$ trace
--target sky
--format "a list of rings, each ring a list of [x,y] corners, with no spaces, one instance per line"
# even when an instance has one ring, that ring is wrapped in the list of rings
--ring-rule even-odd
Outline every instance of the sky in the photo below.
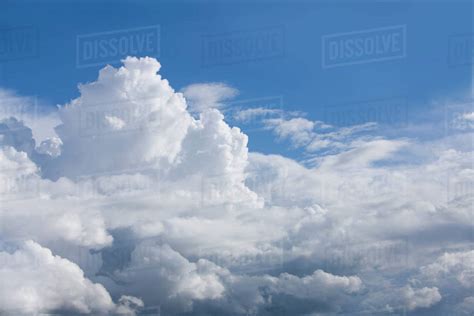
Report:
[[[473,32],[472,1],[411,0],[339,1],[42,1],[1,1],[0,18],[0,314],[35,315],[39,313],[109,315],[468,315],[474,314],[473,183],[474,108],[472,98]]]
[[[447,98],[465,97],[462,92],[468,91],[471,84],[471,67],[458,65],[463,57],[450,57],[450,42],[456,36],[470,33],[472,26],[472,4],[468,1],[378,1],[296,2],[206,2],[190,1],[180,2],[164,1],[116,2],[40,2],[6,1],[0,13],[2,28],[30,26],[35,30],[37,50],[34,57],[7,60],[0,64],[0,82],[3,87],[13,89],[22,95],[36,96],[49,108],[67,102],[78,95],[77,84],[93,81],[103,64],[78,68],[76,62],[78,54],[77,36],[151,26],[160,26],[159,48],[155,55],[163,65],[162,73],[177,90],[196,82],[223,82],[239,90],[238,102],[263,98],[280,98],[279,107],[289,111],[304,111],[311,120],[322,120],[328,107],[382,99],[404,98],[404,121],[412,123],[434,102]],[[394,25],[406,25],[406,57],[389,61],[330,68],[322,68],[321,36],[354,31],[381,28]],[[263,53],[259,60],[216,60],[211,63],[205,61],[205,38],[216,34],[231,33],[236,38],[241,31],[255,31],[277,27],[279,47],[275,53]],[[249,146],[268,152],[281,152],[285,146],[267,144],[258,132]],[[118,56],[113,64],[117,66],[121,62]],[[142,51],[135,55],[148,55]]]

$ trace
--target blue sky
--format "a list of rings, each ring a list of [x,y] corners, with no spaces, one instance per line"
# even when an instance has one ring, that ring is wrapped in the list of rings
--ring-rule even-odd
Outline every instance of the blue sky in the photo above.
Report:
[[[474,120],[472,73],[474,40],[472,1],[383,0],[375,1],[42,1],[3,1],[0,7],[0,263],[0,314],[30,315],[39,313],[109,315],[258,315],[474,315],[474,261],[473,238],[474,172],[473,158]]]
[[[37,56],[14,60],[6,60],[0,63],[0,86],[16,90],[20,95],[37,95],[47,107],[62,104],[78,96],[77,83],[94,81],[102,65],[80,68],[76,67],[76,36],[155,25],[160,25],[160,48],[159,59],[163,66],[161,73],[178,90],[189,84],[201,82],[223,82],[239,90],[238,100],[273,97],[282,97],[282,109],[304,111],[311,120],[324,120],[324,110],[328,106],[402,97],[406,100],[407,120],[415,122],[426,117],[426,109],[430,108],[433,102],[447,98],[464,98],[471,84],[471,69],[469,65],[453,66],[448,63],[449,41],[453,36],[469,33],[472,27],[472,3],[468,1],[394,1],[358,2],[354,1],[274,2],[205,2],[189,1],[177,3],[165,1],[143,1],[138,4],[130,2],[53,2],[47,3],[16,1],[6,1],[0,14],[1,28],[31,26],[37,30],[39,50]],[[406,25],[406,58],[366,63],[324,69],[321,64],[321,39],[324,35],[379,28],[394,25]],[[256,31],[267,27],[282,27],[284,36],[283,52],[277,56],[228,64],[202,65],[202,36],[229,32]],[[266,152],[281,151],[283,147],[260,139],[262,132],[251,138],[250,148]]]

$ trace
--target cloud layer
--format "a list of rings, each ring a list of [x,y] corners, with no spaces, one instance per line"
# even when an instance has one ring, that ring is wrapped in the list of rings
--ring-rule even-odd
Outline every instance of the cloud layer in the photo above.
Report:
[[[472,217],[473,187],[472,146],[465,145],[473,135],[469,126],[439,139],[422,142],[415,139],[377,137],[373,123],[341,128],[295,116],[264,119],[261,124],[283,139],[313,154],[310,165],[279,155],[266,155],[248,150],[248,137],[237,127],[230,126],[216,104],[237,92],[220,84],[189,86],[183,94],[175,91],[159,74],[160,64],[154,59],[128,57],[121,68],[104,67],[96,81],[79,86],[80,96],[60,108],[57,113],[61,121],[54,129],[58,136],[38,143],[26,120],[7,118],[0,125],[0,173],[2,197],[0,212],[0,250],[2,282],[0,289],[0,312],[24,314],[40,312],[105,314],[160,312],[164,314],[308,315],[322,313],[399,313],[405,311],[443,315],[453,310],[469,315],[472,311]],[[199,98],[197,108],[189,110],[188,99]],[[461,117],[469,121],[470,113]]]

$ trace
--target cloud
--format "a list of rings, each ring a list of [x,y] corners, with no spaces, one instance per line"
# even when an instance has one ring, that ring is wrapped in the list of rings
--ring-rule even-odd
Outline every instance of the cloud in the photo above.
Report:
[[[454,116],[452,120],[452,122],[448,122],[451,127],[458,130],[462,130],[466,131],[474,129],[474,112],[461,112]]]
[[[312,121],[302,117],[291,117],[299,114],[297,113],[283,113],[280,118],[271,118],[262,120],[266,130],[271,130],[281,140],[289,140],[294,148],[303,148],[307,153],[332,154],[356,147],[351,145],[351,142],[362,134],[372,131],[377,127],[377,123],[368,123],[346,127],[335,127],[320,121]]]
[[[224,102],[235,97],[239,91],[223,83],[215,82],[211,83],[202,83],[192,84],[185,87],[181,90],[189,105],[191,111],[196,112],[201,112],[206,109],[211,108],[221,108],[225,105]]]
[[[163,168],[176,162],[177,156],[181,149],[181,143],[193,121],[186,109],[186,104],[183,96],[172,89],[166,80],[162,80],[156,73],[161,67],[156,60],[149,58],[142,59],[128,58],[124,61],[125,66],[119,69],[115,69],[109,66],[101,70],[98,81],[80,86],[81,96],[60,108],[59,113],[62,123],[55,129],[63,142],[62,154],[44,170],[51,177],[64,176],[71,177],[127,169],[152,167]],[[110,166],[110,155],[115,155],[116,159],[113,169]]]
[[[130,261],[122,271],[116,272],[114,276],[123,283],[125,288],[139,294],[145,302],[151,305],[157,304],[168,310],[191,311],[194,303],[212,302],[227,312],[244,312],[244,306],[256,310],[265,306],[271,306],[272,302],[268,300],[268,295],[289,296],[302,301],[308,300],[315,301],[325,304],[330,301],[336,301],[343,302],[345,297],[359,292],[362,288],[362,281],[357,277],[336,276],[321,270],[314,271],[311,275],[300,277],[286,273],[282,273],[277,277],[266,275],[251,276],[235,274],[228,270],[206,259],[200,259],[195,262],[190,262],[167,244],[162,244],[154,240],[145,240],[137,245],[131,254]]]
[[[256,120],[257,118],[264,117],[280,116],[284,114],[283,110],[279,109],[275,109],[259,107],[254,108],[244,109],[233,114],[232,118],[239,122],[246,123],[250,121]]]
[[[34,162],[30,160],[26,152],[18,151],[9,146],[4,146],[0,151],[0,184],[1,202],[3,206],[0,210],[0,220],[2,224],[2,237],[9,239],[24,239],[33,238],[37,241],[43,242],[57,240],[65,240],[74,244],[95,247],[109,244],[111,239],[106,230],[103,218],[93,210],[87,210],[56,198],[59,194],[65,200],[70,193],[77,195],[80,191],[74,184],[66,179],[56,182],[40,178],[40,170]]]
[[[377,134],[372,124],[339,128],[280,111],[264,122],[277,135],[303,148],[313,163],[302,163],[288,157],[249,152],[247,136],[237,126],[231,128],[218,108],[207,108],[191,114],[185,97],[174,90],[159,74],[160,64],[152,58],[127,58],[121,68],[107,67],[101,70],[97,80],[80,86],[80,96],[60,108],[57,136],[36,145],[33,131],[19,120],[9,119],[1,122],[0,169],[2,205],[0,209],[0,245],[7,245],[9,240],[31,240],[35,246],[22,246],[16,251],[1,252],[4,257],[21,256],[25,269],[34,266],[37,256],[46,263],[27,279],[12,265],[7,266],[17,287],[44,284],[55,288],[54,270],[68,275],[63,278],[75,291],[46,291],[37,294],[47,305],[20,305],[46,312],[71,310],[89,313],[112,313],[116,311],[158,309],[165,314],[245,314],[264,315],[282,313],[297,315],[335,312],[346,313],[412,310],[415,314],[424,309],[444,314],[455,308],[468,308],[471,279],[468,267],[472,237],[472,149],[466,142],[469,132],[426,141],[408,137],[387,139]],[[265,111],[256,110],[247,114],[269,117]]]
[[[0,272],[2,281],[0,287],[0,311],[19,314],[58,311],[66,311],[82,313],[107,313],[112,312],[117,308],[107,291],[102,285],[94,283],[84,277],[83,273],[77,265],[67,260],[54,255],[47,249],[32,241],[26,241],[19,249],[12,253],[0,252],[0,259],[2,266]],[[132,314],[133,310],[125,306],[120,306],[122,311]]]
[[[62,143],[61,139],[57,137],[53,137],[45,140],[41,142],[39,146],[36,149],[37,152],[41,154],[56,158],[61,154],[61,149]]]
[[[33,136],[38,143],[48,138],[55,137],[56,135],[54,128],[60,122],[56,112],[52,110],[45,110],[48,108],[40,101],[38,97],[27,97],[18,95],[16,92],[11,90],[0,88],[0,120],[7,119],[14,117],[18,120],[23,122],[32,129]]]
[[[11,146],[17,150],[26,153],[31,156],[35,148],[35,141],[34,141],[31,129],[27,127],[21,122],[20,122],[15,118],[11,117],[0,121],[0,129],[1,141],[3,146]]]
[[[277,119],[270,119],[265,121],[266,127],[269,129],[273,129],[276,134],[282,139],[289,138],[293,142],[295,146],[302,146],[306,144],[310,141],[313,136],[312,130],[314,129],[315,123],[306,119],[302,118],[294,118],[289,120]]]
[[[474,296],[468,296],[470,297],[466,297],[461,303],[457,304],[456,309],[455,307],[455,312],[459,313],[461,315],[469,315],[474,309]]]
[[[381,139],[377,140],[363,141],[353,143],[352,148],[338,155],[331,156],[321,162],[321,166],[325,168],[342,168],[367,166],[369,164],[389,157],[394,153],[408,145],[408,141],[398,140],[390,140]]]
[[[436,261],[428,265],[421,268],[422,275],[427,278],[432,282],[438,283],[439,282],[446,283],[453,282],[457,282],[462,286],[466,288],[470,288],[474,287],[474,251],[467,251],[465,252],[446,253],[436,259]]]
[[[190,262],[179,253],[166,244],[158,244],[152,240],[150,240],[139,243],[131,253],[130,261],[125,269],[115,272],[113,276],[125,284],[124,290],[131,290],[141,296],[147,305],[172,305],[176,308],[181,305],[183,310],[190,310],[194,300],[215,299],[221,298],[225,290],[223,285],[217,272],[220,268],[211,263],[206,261]]]
[[[474,121],[474,112],[469,112],[471,113],[467,112],[469,113],[464,113],[462,116],[463,119],[469,121]]]
[[[413,310],[419,308],[425,308],[430,307],[440,301],[442,297],[439,292],[437,288],[430,288],[426,287],[419,289],[414,289],[410,286],[404,287],[403,293],[405,302],[409,310]]]

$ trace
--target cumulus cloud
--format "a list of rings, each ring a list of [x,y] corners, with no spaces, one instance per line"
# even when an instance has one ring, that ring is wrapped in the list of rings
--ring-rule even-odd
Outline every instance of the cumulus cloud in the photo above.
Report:
[[[19,121],[24,122],[32,131],[33,136],[38,143],[48,138],[55,137],[56,135],[54,128],[60,122],[56,112],[42,103],[38,96],[30,97],[20,96],[14,91],[6,89],[0,88],[0,120],[7,119],[14,117]]]
[[[403,292],[405,303],[409,310],[413,310],[419,308],[426,308],[431,306],[439,302],[442,298],[437,288],[436,287],[432,288],[425,287],[420,289],[414,289],[410,286],[408,286],[403,289]]]
[[[186,110],[186,104],[183,96],[172,89],[166,81],[156,74],[161,65],[155,60],[150,58],[139,60],[135,58],[129,58],[124,61],[125,66],[117,69],[108,66],[101,70],[97,81],[80,86],[81,96],[60,109],[59,113],[62,123],[55,129],[63,143],[61,155],[46,170],[53,179],[58,174],[70,177],[116,170],[124,170],[128,168],[144,168],[148,166],[165,166],[175,162],[188,128],[192,123],[192,119]],[[119,158],[111,169],[110,155]]]
[[[111,242],[111,238],[106,231],[103,218],[93,210],[87,210],[70,204],[66,206],[64,202],[55,198],[58,194],[64,197],[71,193],[77,194],[79,192],[70,181],[64,179],[54,183],[49,180],[40,178],[40,171],[36,164],[30,160],[26,152],[18,151],[14,148],[9,146],[4,146],[0,152],[0,187],[2,207],[0,211],[0,219],[2,223],[2,237],[9,239],[22,239],[35,238],[35,240],[43,242],[57,239],[66,240],[78,245],[84,245],[93,247],[106,245]],[[38,204],[38,200],[43,202]]]
[[[470,288],[474,287],[474,251],[462,252],[446,253],[436,259],[436,261],[428,265],[421,268],[422,274],[432,282],[459,282],[460,285],[466,288]]]
[[[62,143],[61,139],[57,137],[53,137],[45,140],[41,142],[36,151],[41,154],[47,155],[54,158],[58,157],[61,153],[61,149]]]
[[[469,267],[472,224],[472,149],[461,139],[451,144],[450,138],[425,142],[407,138],[387,138],[376,136],[373,124],[336,128],[325,123],[274,111],[263,123],[276,134],[313,155],[311,165],[278,155],[266,155],[248,150],[248,137],[237,127],[229,124],[217,105],[232,94],[221,86],[196,85],[177,93],[159,73],[160,65],[154,58],[130,58],[120,68],[104,67],[95,81],[79,86],[81,95],[58,109],[57,137],[35,142],[34,132],[21,120],[8,118],[0,123],[0,173],[2,196],[0,240],[31,240],[16,250],[1,252],[1,257],[18,263],[6,265],[5,276],[11,286],[26,288],[34,294],[12,296],[7,287],[2,295],[21,308],[19,312],[52,312],[109,313],[160,310],[165,314],[243,314],[264,315],[282,313],[297,315],[332,312],[348,313],[410,310],[414,313],[429,309],[443,314],[455,307],[463,311],[471,307],[468,291],[473,283]],[[193,110],[189,108],[189,92],[204,104]],[[268,116],[265,111],[243,114],[242,121],[253,115]],[[404,154],[418,155],[416,162],[402,159]],[[48,291],[36,290],[40,284],[47,284]],[[3,311],[10,309],[12,303],[4,303]],[[56,274],[65,275],[61,280],[53,279]],[[452,287],[454,280],[461,290]]]
[[[12,253],[0,252],[0,260],[2,264],[0,271],[2,281],[0,287],[0,310],[8,313],[27,314],[56,311],[66,311],[80,313],[106,313],[113,312],[117,307],[104,287],[85,278],[80,268],[72,262],[52,254],[51,251],[30,240],[25,242],[20,248]],[[134,312],[128,306],[123,305],[119,308],[130,315]]]
[[[286,273],[282,273],[277,277],[264,274],[252,276],[232,273],[229,269],[222,267],[207,259],[199,259],[195,262],[191,262],[167,244],[160,243],[155,240],[144,240],[138,244],[130,254],[130,260],[126,263],[126,267],[120,271],[115,271],[113,277],[122,285],[124,290],[130,290],[134,293],[138,293],[149,305],[158,305],[171,310],[191,311],[194,303],[202,303],[211,301],[227,312],[246,312],[245,307],[255,310],[263,307],[273,305],[268,295],[281,296],[287,296],[304,301],[309,300],[318,302],[322,305],[335,306],[326,302],[333,301],[343,302],[345,297],[359,292],[363,287],[362,282],[357,276],[338,276],[318,270],[310,275],[300,277]],[[318,310],[317,306],[313,308],[314,312]]]
[[[471,296],[464,298],[463,301],[456,305],[455,310],[455,312],[459,313],[461,315],[467,315],[471,314],[474,309],[474,296]]]

